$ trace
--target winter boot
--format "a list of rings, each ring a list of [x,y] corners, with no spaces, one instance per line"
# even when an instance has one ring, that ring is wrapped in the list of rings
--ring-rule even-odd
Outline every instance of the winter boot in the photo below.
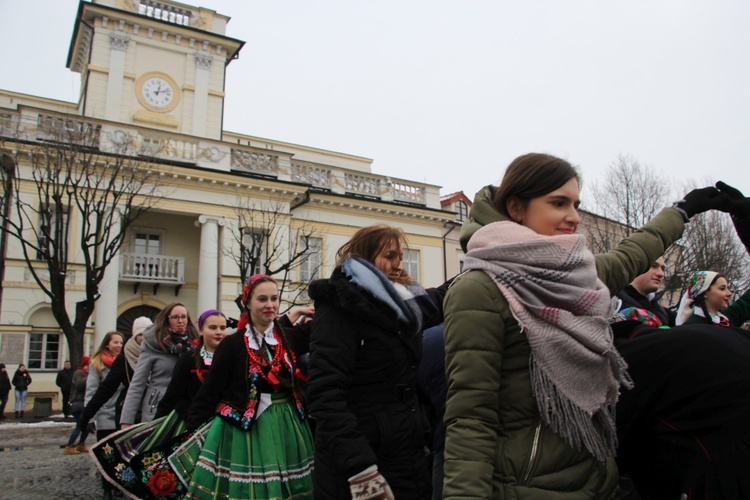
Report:
[[[64,455],[76,455],[81,453],[79,450],[71,445],[67,445],[64,449]]]
[[[19,418],[19,412],[17,411],[15,411],[15,417],[16,419]]]
[[[23,418],[24,418],[24,411],[23,409],[20,413],[20,417]]]
[[[85,453],[89,451],[87,447],[86,447],[84,443],[80,443],[76,448],[76,450],[80,453]]]

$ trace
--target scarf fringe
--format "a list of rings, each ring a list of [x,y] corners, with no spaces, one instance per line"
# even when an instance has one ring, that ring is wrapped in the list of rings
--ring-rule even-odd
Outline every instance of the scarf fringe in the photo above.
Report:
[[[583,445],[599,462],[606,462],[609,450],[615,453],[617,442],[614,413],[614,405],[606,405],[592,416],[574,404],[571,400],[560,394],[555,385],[532,359],[531,363],[531,385],[536,398],[538,410],[545,423],[569,445],[579,451]],[[595,420],[601,425],[603,436],[598,431],[595,424]]]

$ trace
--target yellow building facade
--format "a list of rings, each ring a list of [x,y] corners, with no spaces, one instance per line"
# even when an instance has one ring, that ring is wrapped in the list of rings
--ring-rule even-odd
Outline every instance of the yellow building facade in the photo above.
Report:
[[[22,187],[18,195],[31,205],[40,203],[32,186],[33,152],[56,138],[86,136],[92,141],[102,172],[118,145],[129,144],[127,155],[149,166],[155,205],[127,230],[122,248],[107,270],[87,330],[86,353],[91,352],[108,330],[128,332],[135,316],[152,316],[173,300],[185,303],[193,317],[214,306],[237,318],[239,312],[234,301],[241,289],[238,238],[252,238],[253,231],[267,231],[278,244],[271,260],[279,263],[288,258],[302,234],[315,249],[306,261],[284,275],[289,294],[314,277],[325,277],[332,271],[337,249],[361,227],[383,222],[404,229],[410,246],[404,264],[425,286],[435,286],[454,273],[446,267],[444,236],[456,214],[442,207],[438,186],[376,174],[368,158],[222,130],[226,68],[236,57],[245,42],[226,36],[227,16],[199,7],[163,0],[98,0],[80,3],[66,67],[82,76],[79,102],[64,102],[0,89],[0,151],[5,165],[15,164]],[[37,396],[52,397],[57,408],[61,403],[54,379],[67,355],[66,344],[52,315],[49,300],[30,275],[20,244],[6,235],[0,309],[0,359],[12,374],[19,363],[27,364],[34,379],[27,404],[28,410]],[[72,207],[67,214],[71,270],[66,277],[67,309],[71,319],[84,292],[82,278],[86,266],[75,248],[75,235],[83,222]],[[272,221],[272,227],[252,227],[254,221]],[[240,209],[257,215],[246,220],[238,215]]]

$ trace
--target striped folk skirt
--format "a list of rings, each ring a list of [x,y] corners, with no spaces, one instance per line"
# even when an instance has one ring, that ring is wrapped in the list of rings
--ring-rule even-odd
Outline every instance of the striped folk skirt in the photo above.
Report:
[[[176,454],[190,457],[200,448],[195,459],[186,498],[199,499],[313,499],[313,461],[314,451],[311,433],[308,423],[300,419],[290,395],[273,395],[272,403],[256,420],[247,432],[217,416],[212,421],[201,447],[202,436]],[[169,460],[174,466],[181,457],[173,455]],[[181,460],[183,466],[193,460]]]

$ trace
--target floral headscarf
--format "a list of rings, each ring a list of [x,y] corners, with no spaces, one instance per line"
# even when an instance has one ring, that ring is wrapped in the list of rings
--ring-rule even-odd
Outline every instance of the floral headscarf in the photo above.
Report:
[[[256,274],[249,277],[246,281],[242,291],[241,300],[243,306],[247,305],[250,299],[253,290],[260,281],[265,278],[264,282],[271,282],[276,283],[275,279],[268,275],[260,274]],[[248,323],[249,317],[247,310],[244,310],[241,315],[238,322],[237,329],[238,332],[242,332]]]
[[[719,275],[719,273],[711,271],[697,271],[690,278],[687,290],[681,299],[677,314],[676,325],[682,325],[695,313],[695,302],[701,295],[707,291]]]
[[[663,326],[658,317],[650,311],[640,308],[630,307],[622,310],[614,315],[610,322],[615,323],[627,321],[636,321],[646,326],[655,327],[659,328]]]

